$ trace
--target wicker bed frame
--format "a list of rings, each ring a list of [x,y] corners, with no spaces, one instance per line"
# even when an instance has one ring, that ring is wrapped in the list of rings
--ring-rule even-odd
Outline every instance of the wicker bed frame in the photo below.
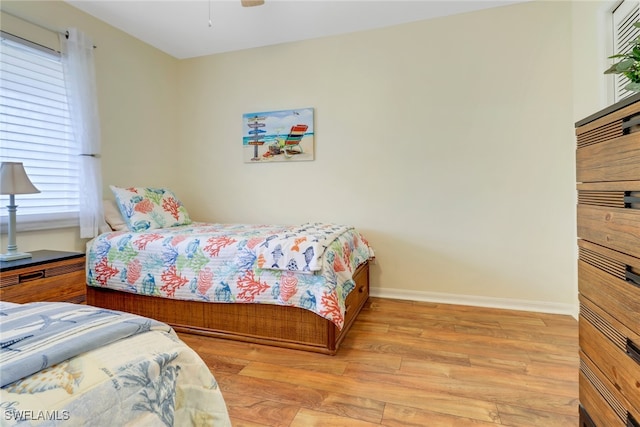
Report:
[[[358,268],[354,274],[355,288],[347,297],[344,327],[340,330],[330,321],[310,311],[296,307],[265,304],[237,304],[176,300],[154,297],[87,286],[87,303],[99,307],[129,312],[152,318],[170,324],[176,331],[308,351],[334,355],[342,341],[369,297],[369,266],[366,262]]]

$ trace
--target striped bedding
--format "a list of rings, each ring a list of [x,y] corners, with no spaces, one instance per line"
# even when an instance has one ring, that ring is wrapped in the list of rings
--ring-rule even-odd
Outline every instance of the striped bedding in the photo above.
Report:
[[[14,304],[0,302],[0,325],[2,349],[0,356],[0,397],[2,413],[0,423],[6,425],[89,425],[93,426],[138,425],[154,426],[195,425],[230,426],[226,405],[214,378],[200,357],[180,340],[168,325],[135,315],[83,305],[64,303],[46,303]]]

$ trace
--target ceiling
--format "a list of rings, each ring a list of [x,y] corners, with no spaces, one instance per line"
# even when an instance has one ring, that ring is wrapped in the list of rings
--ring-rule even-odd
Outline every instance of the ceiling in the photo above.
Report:
[[[177,58],[182,59],[269,45],[365,30],[495,7],[518,2],[523,0],[492,1],[488,0],[447,1],[419,0],[408,1],[354,0],[266,0],[264,5],[252,7],[242,7],[239,0],[173,0],[65,0],[71,5]]]

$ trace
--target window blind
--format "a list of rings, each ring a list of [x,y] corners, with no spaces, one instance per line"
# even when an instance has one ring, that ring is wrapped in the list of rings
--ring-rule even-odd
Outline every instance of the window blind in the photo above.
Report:
[[[17,230],[24,230],[73,226],[78,224],[79,170],[77,151],[70,120],[62,66],[58,53],[31,46],[2,34],[0,46],[0,161],[11,161],[22,162],[29,177],[41,193],[35,194],[15,195],[18,208]],[[0,216],[4,226],[8,214],[6,209],[0,209]],[[8,196],[0,196],[0,205],[8,205]]]
[[[612,12],[613,26],[613,39],[614,45],[613,47],[614,53],[626,53],[631,49],[630,42],[635,39],[640,34],[640,30],[632,25],[640,20],[640,2],[636,0],[625,0]],[[635,93],[624,89],[624,87],[629,81],[623,74],[614,74],[614,101],[616,102]]]

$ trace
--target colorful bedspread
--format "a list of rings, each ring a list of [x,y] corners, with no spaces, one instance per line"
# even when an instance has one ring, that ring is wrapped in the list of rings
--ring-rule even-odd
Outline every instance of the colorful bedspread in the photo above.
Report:
[[[93,426],[138,425],[157,426],[196,425],[231,426],[226,406],[216,382],[205,364],[195,352],[183,343],[167,325],[134,315],[82,305],[63,303],[35,303],[23,305],[0,303],[0,328],[2,335],[0,407],[2,411],[0,425],[89,425]]]
[[[312,311],[343,328],[346,297],[355,286],[353,274],[358,266],[374,256],[365,238],[351,227],[316,223],[297,226],[193,223],[189,225],[140,232],[122,231],[102,234],[87,244],[87,276],[89,285],[154,296],[187,300],[232,303],[260,303],[297,306]]]

